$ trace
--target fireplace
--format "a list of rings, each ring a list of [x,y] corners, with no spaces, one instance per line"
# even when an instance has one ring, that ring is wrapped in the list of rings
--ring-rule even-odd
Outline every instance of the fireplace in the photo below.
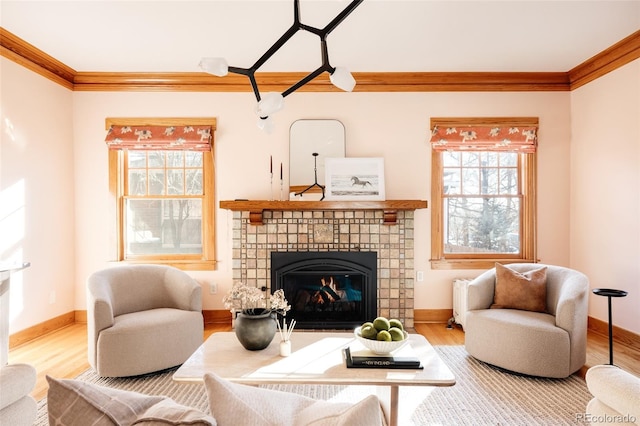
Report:
[[[271,252],[271,292],[282,288],[292,310],[287,314],[287,319],[296,319],[296,328],[307,329],[351,329],[377,316],[377,252],[328,252]]]
[[[413,327],[414,289],[414,211],[397,211],[397,225],[384,225],[384,211],[345,211],[328,209],[323,211],[263,211],[263,225],[252,225],[250,211],[233,211],[232,232],[232,279],[261,288],[272,288],[271,252],[377,252],[376,284],[377,288],[377,314],[371,317],[381,316],[400,319],[407,328]],[[297,205],[306,203],[297,201],[289,204]]]

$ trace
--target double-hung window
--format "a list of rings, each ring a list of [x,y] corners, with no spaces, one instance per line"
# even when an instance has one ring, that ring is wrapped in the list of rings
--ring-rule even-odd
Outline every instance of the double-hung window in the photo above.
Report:
[[[535,261],[535,198],[536,174],[537,118],[431,118],[432,169],[432,269],[476,269],[493,267],[495,263],[530,262]]]
[[[120,261],[169,264],[184,269],[213,269],[215,265],[214,258],[214,206],[213,135],[215,128],[215,118],[203,119],[143,119],[129,118],[125,119],[107,119],[108,134],[106,140],[109,150],[110,189],[112,195],[115,221],[113,255]]]

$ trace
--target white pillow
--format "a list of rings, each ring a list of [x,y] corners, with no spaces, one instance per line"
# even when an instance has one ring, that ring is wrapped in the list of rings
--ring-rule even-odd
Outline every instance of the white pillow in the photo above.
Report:
[[[70,379],[56,379],[46,375],[49,386],[47,397],[49,424],[54,425],[78,426],[93,425],[107,426],[124,425],[183,425],[216,426],[216,419],[191,407],[184,406],[167,397],[146,395],[135,392],[116,389]]]
[[[372,395],[355,404],[322,401],[291,393],[233,383],[208,372],[204,377],[205,386],[208,395],[210,411],[220,426],[243,424],[250,424],[254,426],[271,426],[276,424],[280,426],[295,426],[312,425],[316,426],[333,425],[343,425],[347,426],[360,425],[365,426],[384,425],[380,404],[378,398]]]

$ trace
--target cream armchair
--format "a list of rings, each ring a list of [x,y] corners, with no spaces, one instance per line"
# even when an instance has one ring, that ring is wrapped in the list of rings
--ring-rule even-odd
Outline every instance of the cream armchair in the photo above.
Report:
[[[496,272],[494,268],[480,275],[469,284],[467,297],[468,309],[465,319],[465,348],[470,355],[484,362],[512,371],[529,375],[554,378],[564,378],[580,369],[586,360],[587,316],[589,283],[587,277],[578,271],[558,266],[521,263],[506,265],[511,269],[522,273],[546,266],[546,312],[538,312],[514,309],[489,309],[493,303],[496,278]]]
[[[23,426],[29,426],[33,424],[36,419],[37,409],[36,401],[30,395],[36,384],[36,371],[34,367],[28,364],[9,364],[0,367],[0,425]]]
[[[204,327],[202,313],[201,286],[186,273],[175,268],[161,265],[127,265],[101,270],[88,277],[87,299],[88,361],[100,376],[115,377],[135,376],[161,370],[182,364],[203,343]]]

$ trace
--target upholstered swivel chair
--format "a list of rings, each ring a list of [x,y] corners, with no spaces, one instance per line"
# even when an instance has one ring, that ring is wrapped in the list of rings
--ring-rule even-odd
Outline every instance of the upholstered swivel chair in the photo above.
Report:
[[[563,267],[549,265],[521,263],[506,265],[509,269],[522,273],[546,267],[546,305],[543,312],[518,309],[492,309],[496,284],[496,268],[487,271],[470,282],[467,296],[468,308],[465,325],[465,348],[470,355],[483,362],[515,372],[535,376],[555,378],[564,378],[581,368],[586,360],[587,316],[589,282],[585,275],[577,271]]]
[[[172,267],[160,265],[126,265],[105,269],[94,273],[88,278],[87,300],[88,358],[90,364],[100,376],[113,377],[135,376],[161,370],[182,364],[203,342],[204,327],[202,313],[201,286],[185,272]]]

